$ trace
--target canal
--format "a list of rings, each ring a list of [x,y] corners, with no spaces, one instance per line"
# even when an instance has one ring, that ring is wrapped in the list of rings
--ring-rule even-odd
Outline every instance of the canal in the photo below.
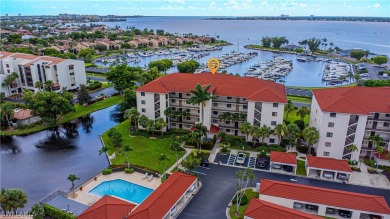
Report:
[[[46,130],[33,134],[25,136],[15,136],[11,138],[1,138],[1,165],[0,186],[3,188],[22,188],[26,193],[29,201],[24,210],[29,210],[31,206],[54,191],[58,189],[68,192],[72,184],[67,180],[68,174],[74,174],[81,178],[75,182],[76,186],[80,185],[98,173],[103,169],[109,165],[105,154],[99,155],[99,151],[101,144],[99,137],[105,131],[119,123],[118,114],[116,105],[93,113],[77,121],[77,129],[78,135],[67,136],[61,126],[59,135],[53,135],[53,131]]]

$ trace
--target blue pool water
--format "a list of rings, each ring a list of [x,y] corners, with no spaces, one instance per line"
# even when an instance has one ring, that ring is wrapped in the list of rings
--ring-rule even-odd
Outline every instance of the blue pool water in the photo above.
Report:
[[[90,193],[100,196],[109,195],[118,197],[129,201],[134,203],[139,204],[145,200],[153,191],[153,189],[148,188],[132,183],[123,180],[117,179],[118,180],[107,181],[100,184],[91,190]]]

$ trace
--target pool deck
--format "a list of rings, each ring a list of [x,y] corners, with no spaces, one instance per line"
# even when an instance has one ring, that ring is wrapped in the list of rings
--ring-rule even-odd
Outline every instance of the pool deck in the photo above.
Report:
[[[84,204],[89,206],[91,205],[102,197],[89,193],[90,189],[91,190],[101,183],[107,181],[119,179],[143,186],[154,190],[161,185],[161,179],[154,177],[150,182],[146,179],[142,179],[144,176],[144,174],[136,172],[129,174],[122,172],[118,172],[107,175],[101,175],[103,174],[98,175],[96,181],[93,179],[83,185],[82,186],[82,191],[78,188],[75,190],[76,198],[73,198],[72,192],[68,198]],[[115,197],[118,198],[120,197]],[[127,201],[129,200],[124,200]],[[135,204],[137,203],[132,203]]]

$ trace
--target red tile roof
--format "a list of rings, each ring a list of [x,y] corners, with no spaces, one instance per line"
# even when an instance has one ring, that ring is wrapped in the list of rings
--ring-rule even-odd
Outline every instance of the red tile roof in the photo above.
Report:
[[[388,160],[389,152],[388,150],[384,150],[384,152],[380,154],[378,152],[374,152],[375,157],[379,159]]]
[[[292,209],[282,206],[269,202],[255,198],[253,198],[250,202],[245,212],[245,216],[250,217],[254,219],[288,219],[321,219],[321,217],[296,210]]]
[[[15,111],[14,114],[14,118],[19,120],[23,120],[28,118],[33,117],[32,112],[32,110],[28,109],[22,109],[24,110]]]
[[[390,214],[390,209],[384,197],[344,191],[338,190],[328,189],[291,183],[262,179],[260,182],[260,196],[265,195],[289,199],[312,203],[321,204],[336,207],[359,210],[363,211],[386,214]]]
[[[337,171],[348,172],[352,172],[352,171],[347,161],[348,160],[343,160],[331,158],[319,157],[312,156],[308,156],[306,157],[309,168],[310,167],[311,167],[330,170]]]
[[[166,180],[145,200],[137,207],[131,212],[127,219],[159,219],[164,217],[174,206],[190,187],[197,179],[195,176],[190,175],[178,172],[175,172]]]
[[[287,102],[286,95],[285,86],[281,84],[255,78],[234,76],[227,74],[215,74],[215,75],[205,72],[198,74],[175,73],[164,76],[157,79],[137,89],[136,92],[147,92],[160,93],[177,92],[188,93],[198,84],[207,85],[211,85],[210,91],[215,95],[241,97],[247,98],[249,100],[268,102],[274,102],[285,103]]]
[[[10,57],[24,59],[30,60],[31,61],[23,65],[27,66],[36,62],[37,61],[41,60],[42,61],[46,61],[50,62],[49,65],[58,64],[64,61],[65,61],[65,59],[57,58],[58,57],[42,56],[37,56],[30,54],[18,53],[0,52],[0,58],[2,59],[8,57]]]
[[[136,205],[120,199],[106,195],[107,196],[105,196],[101,198],[87,209],[81,214],[76,218],[78,219],[123,219],[130,211],[136,207]]]
[[[390,87],[349,87],[345,88],[336,88],[320,89],[316,89],[312,91],[322,111],[331,112],[335,112],[355,114],[368,114],[373,112],[384,113],[390,113]]]
[[[218,126],[211,124],[210,129],[210,133],[217,134],[219,133],[220,129]]]
[[[274,151],[271,151],[271,155],[270,156],[271,162],[284,163],[286,164],[297,165],[296,156],[296,154],[294,153],[290,153]]]

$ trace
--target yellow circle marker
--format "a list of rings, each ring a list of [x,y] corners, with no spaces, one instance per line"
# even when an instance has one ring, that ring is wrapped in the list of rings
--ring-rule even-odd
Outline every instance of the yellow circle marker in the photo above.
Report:
[[[219,60],[215,58],[210,58],[212,59],[209,59],[207,64],[208,66],[208,68],[214,76],[215,72],[216,73],[220,66],[220,64]]]

